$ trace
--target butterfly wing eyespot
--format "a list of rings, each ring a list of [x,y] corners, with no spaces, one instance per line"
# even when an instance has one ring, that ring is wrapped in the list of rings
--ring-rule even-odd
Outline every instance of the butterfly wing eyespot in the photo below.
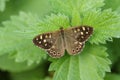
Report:
[[[53,46],[49,49],[47,49],[47,51],[49,55],[50,56],[54,58],[59,58],[63,56],[64,54],[65,48],[62,36],[58,36],[60,37],[56,38],[56,40]]]
[[[81,43],[80,41],[80,43],[74,39],[72,37],[70,40],[70,37],[65,40],[68,40],[69,38],[69,42],[66,42],[66,49],[68,53],[68,54],[73,55],[79,54],[83,49],[84,47],[84,43]]]

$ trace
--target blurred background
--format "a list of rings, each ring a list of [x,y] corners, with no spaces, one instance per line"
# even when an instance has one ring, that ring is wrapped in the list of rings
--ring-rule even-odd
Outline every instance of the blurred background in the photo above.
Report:
[[[9,16],[15,15],[19,15],[17,14],[21,11],[34,13],[40,16],[44,16],[45,15],[49,13],[47,12],[49,12],[51,8],[49,3],[48,0],[0,0],[0,22],[7,20],[11,17]]]
[[[52,72],[50,73],[49,74],[48,69],[50,62],[45,61],[42,63],[38,64],[34,64],[28,67],[26,62],[17,63],[14,59],[9,58],[7,54],[0,56],[0,80],[52,80],[52,79],[45,76],[49,76],[50,77],[52,76]],[[48,0],[0,0],[0,26],[3,26],[3,22],[11,19],[9,18],[13,15],[18,15],[20,11],[27,12],[28,12],[39,15],[42,19],[45,15],[49,15],[51,13],[51,9],[52,9],[50,5]],[[112,63],[111,67],[112,71],[112,73],[107,73],[105,80],[120,80],[120,47],[120,39],[113,39],[113,42],[108,42],[106,46],[108,47],[108,52],[110,56],[108,57],[111,59]],[[120,0],[105,0],[105,6],[101,8],[104,9],[111,8],[115,11],[120,12]],[[45,77],[47,77],[45,79],[41,79]],[[44,67],[46,68],[41,68]],[[2,43],[1,41],[0,43]],[[116,54],[113,54],[114,53]]]

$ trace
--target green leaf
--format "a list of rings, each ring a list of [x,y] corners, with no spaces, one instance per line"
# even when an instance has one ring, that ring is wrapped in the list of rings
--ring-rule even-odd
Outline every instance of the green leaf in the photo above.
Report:
[[[91,43],[95,43],[97,44],[102,43],[106,43],[106,40],[111,41],[112,39],[112,37],[120,38],[120,26],[119,28],[120,22],[120,15],[115,12],[112,12],[111,9],[107,9],[109,10],[100,11],[102,10],[93,10],[89,12],[87,12],[84,14],[83,15],[83,20],[82,18],[83,22],[83,25],[88,25],[93,27],[94,29],[94,31],[93,36],[95,36],[91,38],[90,41]]]
[[[106,49],[106,48],[102,46],[101,46],[86,44],[86,46],[82,53],[78,55],[74,56],[69,56],[67,55],[59,59],[51,59],[51,61],[53,61],[51,65],[50,66],[49,70],[51,71],[55,71],[55,73],[53,79],[54,80],[58,80],[56,79],[63,80],[103,80],[103,78],[105,75],[105,71],[110,72],[109,64],[111,63],[107,57],[108,56],[106,52],[105,53]]]
[[[33,30],[34,31],[30,30],[35,34],[37,35],[41,33],[49,32],[57,30],[59,30],[60,27],[67,28],[81,25],[85,25],[92,26],[94,30],[93,35],[90,39],[89,41],[92,43],[98,44],[101,43],[105,44],[107,40],[110,41],[112,40],[112,37],[119,38],[120,36],[120,26],[119,28],[120,22],[119,24],[120,18],[120,14],[119,16],[116,12],[112,12],[110,9],[102,11],[101,10],[97,10],[93,9],[95,10],[89,11],[87,12],[82,15],[82,17],[80,17],[79,13],[75,10],[73,11],[72,18],[69,18],[67,15],[61,14],[60,13],[56,15],[54,14],[52,14],[39,22],[38,26],[35,31]],[[26,34],[25,31],[24,34]],[[26,31],[27,33],[27,28]],[[21,32],[23,32],[22,30]]]
[[[105,80],[119,80],[120,78],[120,74],[107,74],[105,78]]]
[[[110,9],[104,10],[100,10],[100,6],[101,7],[104,5],[103,0],[88,0],[90,1],[86,0],[51,0],[51,4],[53,5],[53,12],[54,10],[57,14],[59,12],[63,14],[63,13],[67,15],[69,15],[69,19],[70,19],[69,21],[71,22],[70,25],[73,26],[85,25],[92,26],[94,29],[93,37],[90,40],[91,43],[95,43],[97,44],[101,43],[105,44],[106,42],[106,40],[112,40],[112,37],[119,38],[120,38],[120,26],[119,28],[120,22],[120,15],[115,12],[114,12]]]
[[[36,32],[44,33],[43,32],[50,32],[51,31],[59,30],[62,27],[66,28],[70,26],[70,20],[69,20],[69,17],[63,14],[58,13],[58,14],[51,14],[50,16],[46,16],[43,20],[40,21],[38,25],[39,25],[39,28],[37,27],[38,30],[36,30]],[[39,30],[39,31],[38,31]],[[38,34],[38,33],[37,34]]]
[[[60,26],[61,27],[67,28],[72,26],[69,25],[71,25],[69,17],[63,14],[59,14],[55,15],[56,14],[51,14],[50,16],[46,16],[46,18],[42,20],[41,21],[37,15],[27,14],[21,11],[20,16],[15,16],[11,17],[11,21],[8,21],[4,22],[4,28],[1,28],[0,35],[1,39],[0,40],[2,42],[0,45],[1,46],[0,51],[1,52],[0,54],[3,54],[12,51],[16,50],[16,54],[14,54],[14,58],[19,62],[27,60],[30,63],[28,64],[32,64],[34,62],[39,62],[42,58],[46,57],[45,51],[43,51],[38,48],[34,47],[32,40],[34,37],[35,36],[39,34],[56,30],[59,30]],[[108,40],[111,40],[112,37],[120,37],[120,28],[118,22],[120,20],[118,15],[110,10],[103,10],[105,11],[98,10],[94,10],[90,12],[86,12],[83,16],[82,22],[84,25],[88,25],[93,27],[94,28],[94,32],[92,37],[91,37],[89,41],[92,43],[96,43],[97,44],[101,43],[105,43],[107,39]],[[73,25],[76,25],[80,22],[76,21],[76,23],[73,19]],[[29,48],[27,47],[32,46]],[[78,17],[77,21],[79,19]]]
[[[6,3],[8,0],[0,0],[0,10],[2,13],[5,9]]]
[[[52,80],[52,78],[48,77],[47,77],[43,80]]]
[[[105,0],[105,6],[103,7],[104,9],[111,8],[114,10],[118,10],[120,7],[119,2],[120,4],[120,0]]]
[[[32,44],[32,40],[34,33],[31,31],[34,31],[35,27],[39,21],[39,17],[36,15],[34,15],[30,13],[26,14],[28,13],[21,12],[20,15],[21,16],[12,16],[10,21],[6,21],[3,23],[4,27],[1,27],[0,30],[0,42],[3,42],[0,45],[0,55],[7,53],[8,55],[8,52],[11,56],[11,57],[15,58],[17,62],[29,61],[28,62],[29,65],[35,62],[39,63],[39,62],[45,58],[46,58],[46,55],[44,51],[39,49],[40,48],[35,47],[33,43]],[[31,37],[32,35],[32,39]],[[13,53],[14,51],[14,55]]]
[[[66,14],[71,15],[71,14],[75,8],[76,10],[77,11],[82,13],[88,11],[89,11],[89,10],[98,8],[103,6],[104,5],[103,1],[105,0],[88,0],[90,1],[86,0],[50,0],[52,7],[53,7],[53,11],[58,13],[58,12]]]
[[[42,65],[34,69],[27,71],[16,73],[12,73],[10,74],[11,80],[44,80],[45,77],[47,73],[46,74],[47,70],[46,72],[46,66],[47,65],[43,64]]]
[[[107,45],[108,50],[106,51],[108,52],[110,56],[108,57],[111,59],[112,63],[111,67],[113,72],[115,73],[119,73],[120,71],[120,63],[119,65],[120,59],[120,45],[119,47],[120,43],[120,39],[117,39],[115,38],[114,37],[113,42],[107,42],[106,47]]]
[[[72,18],[71,22],[72,26],[78,26],[82,24],[82,19],[79,13],[75,8],[74,11],[72,13]]]
[[[89,9],[91,10],[84,12],[82,15],[81,12],[78,12],[77,9],[73,9],[71,13],[70,12],[71,16],[68,16],[67,22],[68,20],[69,22],[66,23],[65,21],[64,19],[57,17],[59,18],[54,17],[56,18],[52,18],[57,15],[51,16],[50,17],[42,22],[45,22],[41,25],[39,26],[43,26],[50,25],[48,26],[48,27],[54,30],[54,26],[55,26],[56,28],[57,27],[62,24],[58,24],[57,25],[56,27],[55,25],[57,24],[55,23],[59,23],[59,21],[62,22],[60,21],[64,21],[64,23],[65,25],[65,23],[68,24],[68,27],[72,26],[75,27],[73,26],[85,25],[92,26],[94,30],[93,36],[91,37],[89,41],[92,43],[98,44],[101,43],[105,44],[108,39],[108,41],[112,41],[112,39],[113,37],[118,38],[120,38],[120,26],[119,28],[120,22],[120,15],[115,12],[114,13],[111,9],[103,10],[103,11],[99,9]],[[48,24],[51,23],[53,22],[54,23],[54,25],[52,25]],[[54,22],[50,20],[49,18],[53,19],[54,21]],[[64,26],[63,24],[63,28]],[[66,28],[66,25],[65,26]]]
[[[119,47],[120,43],[120,39],[118,39],[115,38],[114,37],[113,42],[107,42],[106,47],[108,48],[107,51],[108,52],[110,56],[109,57],[111,60],[113,64],[117,62],[118,61],[119,63],[120,51],[120,45]]]
[[[120,60],[120,59],[116,62],[117,66],[115,66],[115,67],[118,73],[119,72],[120,74],[120,63],[119,65]],[[119,58],[120,58],[120,57],[119,56]]]
[[[38,66],[38,64],[29,65],[29,67],[26,63],[26,62],[21,63],[15,62],[15,60],[10,58],[10,55],[9,57],[6,53],[5,55],[0,56],[0,69],[5,71],[14,72],[20,72],[29,70],[34,68]]]

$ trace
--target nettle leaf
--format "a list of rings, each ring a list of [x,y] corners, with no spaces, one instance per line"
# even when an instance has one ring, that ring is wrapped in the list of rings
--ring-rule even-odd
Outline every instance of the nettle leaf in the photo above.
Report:
[[[120,26],[119,28],[120,22],[119,24],[120,18],[120,14],[119,16],[116,12],[112,12],[111,9],[107,9],[109,10],[100,11],[102,10],[94,10],[90,12],[85,13],[83,16],[84,16],[83,21],[83,25],[89,25],[94,27],[94,32],[93,36],[95,36],[91,38],[90,42],[93,43],[99,44],[100,43],[106,43],[106,40],[110,41],[112,40],[112,36],[113,37],[119,38],[120,36]]]
[[[5,9],[6,3],[8,0],[0,0],[0,10],[2,13]]]
[[[21,11],[20,16],[13,16],[12,19],[13,22],[17,23],[15,26],[19,29],[17,29],[14,31],[18,37],[19,36],[20,36],[27,39],[32,39],[37,35],[43,33],[52,31],[57,30],[58,30],[62,27],[68,27],[69,25],[69,18],[63,14],[59,14],[55,15],[57,14],[52,14],[49,16],[45,16],[45,18],[40,20],[39,16],[35,15],[34,16],[31,14],[27,14],[22,12]],[[30,17],[32,18],[29,18]],[[6,23],[5,24],[6,26]]]
[[[111,63],[107,57],[108,56],[106,52],[106,48],[102,46],[93,45],[87,44],[87,45],[81,54],[74,56],[69,56],[67,55],[59,59],[50,59],[51,62],[52,60],[52,64],[50,66],[49,71],[55,71],[54,75],[53,80],[58,80],[56,79],[63,80],[103,80],[103,78],[105,75],[105,71],[110,72],[109,64]]]
[[[120,26],[119,28],[120,22],[120,15],[115,12],[114,12],[110,9],[104,10],[100,10],[100,6],[101,8],[104,4],[103,1],[105,0],[88,0],[90,1],[86,0],[51,0],[51,4],[53,5],[53,11],[57,12],[56,13],[60,12],[61,13],[65,13],[63,14],[69,15],[70,21],[72,26],[84,25],[88,25],[93,27],[94,28],[94,32],[93,36],[95,36],[89,40],[91,41],[89,42],[98,44],[101,43],[106,43],[106,40],[110,40],[111,42],[112,38],[112,37],[119,38],[120,38]]]
[[[28,62],[29,65],[35,62],[39,63],[39,62],[45,58],[46,58],[46,53],[45,55],[43,50],[39,50],[39,48],[36,48],[32,42],[32,40],[31,36],[33,36],[34,35],[32,31],[34,31],[35,27],[39,21],[39,17],[35,15],[28,13],[29,14],[22,12],[21,11],[20,16],[12,16],[10,21],[6,21],[3,23],[4,27],[1,27],[0,30],[1,30],[0,33],[0,42],[3,42],[0,45],[0,55],[7,53],[8,53],[12,56],[11,57],[15,58],[17,62],[29,61]],[[14,55],[13,53],[14,51]]]
[[[53,8],[53,11],[58,13],[59,12],[66,14],[71,15],[71,14],[73,11],[74,10],[75,10],[82,13],[92,9],[98,8],[103,6],[104,5],[103,1],[105,0],[88,0],[90,1],[86,0],[50,0],[51,4]]]
[[[46,32],[58,30],[62,27],[66,28],[70,26],[70,24],[69,17],[63,14],[57,13],[59,14],[51,14],[50,16],[46,16],[43,20],[40,21],[38,25],[39,25],[39,26],[38,30],[40,31],[36,31],[40,33]]]

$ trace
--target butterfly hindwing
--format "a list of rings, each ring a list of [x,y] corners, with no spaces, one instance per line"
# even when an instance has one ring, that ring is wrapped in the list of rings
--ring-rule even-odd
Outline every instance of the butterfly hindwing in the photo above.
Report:
[[[56,38],[56,40],[52,47],[49,49],[47,49],[48,54],[52,57],[55,58],[59,58],[63,56],[64,54],[65,49],[64,44],[62,37],[63,36],[58,36],[60,37]]]
[[[73,55],[75,55],[82,51],[83,47],[84,47],[84,43],[78,41],[73,38],[69,37],[66,37],[65,41],[66,45],[65,47],[68,53],[68,54]]]

